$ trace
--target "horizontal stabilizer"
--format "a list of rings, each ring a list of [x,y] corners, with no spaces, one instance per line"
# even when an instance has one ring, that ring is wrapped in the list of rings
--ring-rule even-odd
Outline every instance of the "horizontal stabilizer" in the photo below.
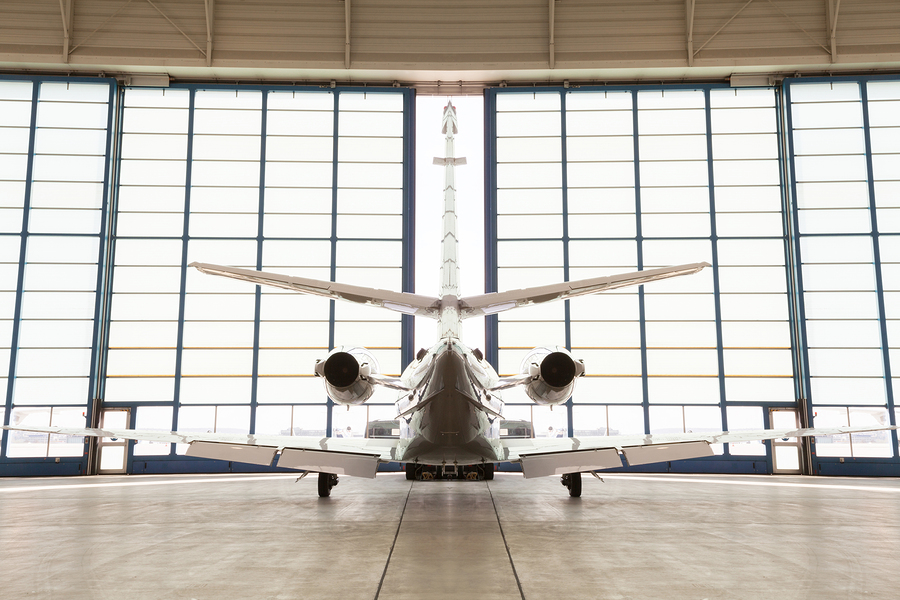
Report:
[[[460,298],[460,308],[463,318],[492,314],[518,307],[558,300],[563,300],[583,295],[592,294],[679,276],[693,274],[711,265],[704,262],[661,268],[587,279],[496,293]]]
[[[466,165],[467,161],[465,157],[447,157],[449,158],[434,157],[433,162],[434,165],[445,166],[450,165],[457,166]]]
[[[406,314],[439,318],[439,298],[403,292],[396,292],[347,284],[284,275],[234,267],[195,262],[190,265],[207,274],[216,275],[245,281],[259,285],[265,285],[328,298],[381,307]]]

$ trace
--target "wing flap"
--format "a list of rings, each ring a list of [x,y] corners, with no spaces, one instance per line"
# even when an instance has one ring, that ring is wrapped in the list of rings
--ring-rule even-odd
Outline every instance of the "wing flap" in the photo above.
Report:
[[[567,473],[591,471],[622,467],[622,462],[616,449],[602,449],[600,450],[592,450],[526,455],[521,456],[521,462],[525,478],[559,475]]]
[[[326,473],[372,478],[376,476],[380,456],[337,452],[329,452],[301,449],[285,449],[278,461],[279,467]]]
[[[633,466],[661,462],[680,460],[715,455],[710,444],[704,441],[698,442],[687,442],[671,444],[662,444],[647,446],[626,447],[622,449],[629,466]]]
[[[267,466],[271,465],[277,451],[276,447],[259,446],[197,441],[193,441],[186,451],[186,456],[223,460]]]
[[[404,292],[396,292],[347,284],[284,275],[240,268],[204,263],[194,262],[189,264],[203,273],[236,279],[260,285],[264,285],[328,298],[381,307],[406,314],[439,318],[439,298],[425,296]]]
[[[711,265],[702,262],[600,277],[496,293],[465,297],[460,300],[461,312],[464,318],[493,314],[518,307],[587,295],[679,276],[693,274]]]

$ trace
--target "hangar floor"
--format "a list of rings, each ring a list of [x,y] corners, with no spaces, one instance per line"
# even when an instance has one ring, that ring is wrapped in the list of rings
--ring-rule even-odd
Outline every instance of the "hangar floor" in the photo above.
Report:
[[[571,499],[556,477],[526,481],[518,474],[498,474],[493,482],[407,482],[402,474],[381,474],[375,481],[343,477],[328,499],[318,499],[313,476],[296,483],[293,476],[148,476],[47,479],[0,479],[0,591],[2,598],[129,599],[451,599],[538,599],[583,598],[623,599],[896,598],[900,595],[900,479],[852,479],[800,477],[609,475],[604,484],[586,475],[582,499]]]

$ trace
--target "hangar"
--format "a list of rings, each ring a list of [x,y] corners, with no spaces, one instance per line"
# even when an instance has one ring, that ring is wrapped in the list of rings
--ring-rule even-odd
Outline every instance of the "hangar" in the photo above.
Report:
[[[288,293],[209,280],[186,266],[197,260],[412,292],[429,280],[424,173],[425,129],[439,130],[438,107],[451,97],[474,116],[460,128],[481,141],[466,235],[483,251],[472,268],[484,293],[701,260],[713,266],[697,277],[486,317],[470,340],[502,374],[514,374],[531,347],[563,345],[585,361],[587,371],[572,399],[553,411],[514,394],[505,395],[505,417],[530,422],[535,436],[670,433],[794,426],[897,425],[892,359],[900,346],[900,7],[890,0],[824,0],[431,2],[226,0],[7,0],[0,7],[0,408],[4,425],[91,426],[268,434],[365,436],[368,422],[395,417],[390,393],[348,410],[334,405],[313,377],[313,364],[338,344],[370,348],[385,373],[397,374],[412,360],[430,323]],[[224,478],[269,469],[186,457],[178,445],[2,432],[0,477],[130,474],[102,488],[71,487],[94,479],[4,480],[1,562],[27,573],[13,590],[50,596],[101,581],[132,597],[247,596],[324,597],[323,575],[347,597],[539,597],[548,596],[649,597],[700,592],[705,597],[769,596],[753,571],[772,573],[787,595],[887,594],[899,584],[888,559],[897,548],[894,480],[815,480],[823,487],[752,487],[743,475],[900,476],[897,432],[719,446],[712,457],[625,469],[577,506],[543,482],[533,489],[511,474],[492,484],[425,488],[388,475],[372,484],[346,479],[343,503],[298,505],[285,474]],[[620,555],[641,577],[614,578],[600,559],[618,536],[647,552]],[[195,555],[168,547],[184,568],[170,570],[152,540],[160,530],[169,542],[193,530]],[[715,543],[737,533],[750,540],[719,573]],[[251,558],[241,539],[260,529],[268,533],[268,559]],[[247,520],[243,508],[270,503],[275,516]],[[534,551],[560,539],[580,557]],[[243,500],[233,506],[215,491],[241,489]],[[34,564],[51,556],[62,565],[37,573]],[[356,558],[371,539],[378,549],[369,559]],[[76,579],[72,560],[88,566],[86,579]],[[853,572],[832,548],[843,544]],[[139,582],[124,588],[122,567]],[[136,556],[111,549],[134,543]],[[173,474],[217,474],[194,481]],[[317,558],[333,546],[341,559]],[[693,532],[684,540],[663,525]],[[236,582],[236,567],[256,574]],[[290,564],[287,578],[271,563]],[[809,478],[777,480],[808,486]]]

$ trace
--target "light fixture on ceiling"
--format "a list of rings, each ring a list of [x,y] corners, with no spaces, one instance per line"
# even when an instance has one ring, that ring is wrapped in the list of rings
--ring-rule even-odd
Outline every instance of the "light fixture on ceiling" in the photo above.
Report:
[[[770,87],[775,85],[776,81],[774,76],[770,74],[732,74],[729,79],[731,87]]]
[[[129,74],[125,76],[124,82],[126,86],[137,87],[147,87],[168,88],[170,82],[168,74],[164,73],[159,74],[141,73],[136,74]]]

